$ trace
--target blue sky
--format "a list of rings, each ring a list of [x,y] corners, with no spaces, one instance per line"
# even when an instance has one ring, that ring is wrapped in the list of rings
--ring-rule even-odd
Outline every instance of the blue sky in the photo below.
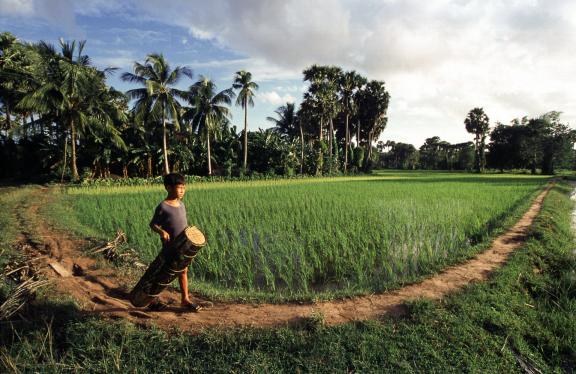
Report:
[[[389,124],[380,139],[408,142],[420,147],[426,138],[436,135],[453,143],[471,140],[471,135],[466,133],[463,122],[468,111],[477,106],[484,107],[493,125],[497,121],[507,123],[515,117],[540,115],[550,110],[562,110],[564,123],[576,124],[576,106],[570,86],[576,81],[576,2],[567,0],[433,0],[425,2],[414,0],[317,0],[312,2],[305,0],[210,0],[125,0],[0,0],[0,30],[9,31],[25,41],[45,40],[57,45],[58,38],[87,40],[86,52],[98,67],[116,66],[121,70],[107,82],[121,91],[132,87],[119,79],[121,72],[130,70],[134,61],[143,61],[148,53],[161,52],[173,66],[190,66],[195,76],[204,75],[212,78],[221,89],[230,87],[235,70],[249,70],[260,87],[254,108],[249,110],[249,128],[270,127],[265,118],[286,101],[300,102],[305,85],[302,81],[301,70],[313,63],[338,65],[348,70],[354,69],[371,79],[384,80],[392,97],[389,110]],[[240,109],[235,107],[233,123],[239,128],[243,126]],[[184,81],[182,89],[194,82]]]

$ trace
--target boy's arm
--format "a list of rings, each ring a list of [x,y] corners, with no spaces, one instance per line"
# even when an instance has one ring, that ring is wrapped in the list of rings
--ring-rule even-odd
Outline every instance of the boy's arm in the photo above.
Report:
[[[160,235],[161,239],[163,242],[167,242],[170,241],[170,235],[158,225],[153,223],[150,223],[150,228],[154,231]]]

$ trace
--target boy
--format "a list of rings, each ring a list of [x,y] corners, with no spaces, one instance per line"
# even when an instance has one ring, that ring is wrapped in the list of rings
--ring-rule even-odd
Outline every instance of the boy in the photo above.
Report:
[[[181,174],[175,173],[164,175],[164,185],[168,195],[156,208],[154,215],[150,223],[151,229],[159,234],[164,247],[180,234],[188,226],[185,207],[182,199],[185,193],[185,179]],[[181,305],[192,311],[197,312],[202,308],[191,301],[188,292],[188,284],[187,271],[183,271],[178,277],[181,293]],[[163,309],[166,305],[157,301],[149,307],[152,309]]]

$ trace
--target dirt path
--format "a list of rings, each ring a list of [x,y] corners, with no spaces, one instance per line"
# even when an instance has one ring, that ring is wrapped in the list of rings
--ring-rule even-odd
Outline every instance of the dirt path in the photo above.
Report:
[[[170,305],[166,310],[155,312],[133,307],[126,298],[126,279],[118,274],[118,270],[109,266],[99,266],[96,260],[86,257],[78,250],[83,243],[51,228],[41,221],[36,231],[45,243],[43,248],[36,247],[28,255],[43,256],[39,261],[44,263],[43,272],[52,282],[57,292],[74,297],[84,312],[115,318],[124,318],[139,324],[154,325],[164,329],[178,328],[185,331],[196,331],[205,327],[260,326],[270,327],[299,324],[320,312],[326,323],[332,325],[357,320],[375,319],[384,314],[403,314],[405,302],[417,298],[437,299],[472,282],[485,280],[496,269],[505,263],[510,253],[523,244],[530,226],[540,210],[542,202],[551,185],[535,199],[530,208],[516,224],[507,232],[495,239],[490,248],[465,263],[447,268],[442,272],[421,282],[390,292],[351,299],[305,304],[240,304],[215,302],[213,307],[197,313],[186,312],[179,307],[179,293],[175,290],[163,291],[162,300]],[[35,192],[42,202],[30,206],[28,214],[36,215],[38,208],[48,201],[50,190],[39,189]],[[194,294],[195,300],[203,300]]]

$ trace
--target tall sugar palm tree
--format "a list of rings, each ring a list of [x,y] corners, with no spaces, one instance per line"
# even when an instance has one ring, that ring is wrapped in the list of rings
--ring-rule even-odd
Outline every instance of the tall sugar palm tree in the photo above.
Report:
[[[485,113],[483,109],[478,107],[471,110],[468,114],[464,122],[467,131],[475,135],[474,141],[475,149],[475,167],[477,172],[480,173],[484,171],[486,161],[485,152],[485,143],[487,135],[489,131],[489,118]]]
[[[319,163],[323,165],[323,153],[322,149],[323,143],[323,128],[324,124],[329,124],[328,141],[329,141],[328,150],[330,157],[330,171],[333,167],[333,139],[334,135],[333,118],[338,114],[337,81],[342,72],[341,68],[334,66],[327,66],[313,65],[303,71],[304,81],[310,81],[310,86],[304,96],[304,100],[309,106],[314,107],[320,117],[319,128]],[[317,173],[321,173],[321,165],[318,168]]]
[[[375,139],[377,139],[384,130],[387,124],[387,112],[390,96],[385,87],[385,83],[381,81],[372,80],[358,92],[359,101],[359,120],[367,132],[366,156],[364,166],[367,171],[370,166],[370,161],[372,153],[372,145]]]
[[[233,88],[239,90],[236,102],[236,105],[241,106],[244,110],[244,135],[243,152],[243,169],[246,170],[247,166],[247,152],[248,148],[247,127],[247,105],[254,106],[253,98],[257,89],[258,91],[259,85],[252,81],[252,73],[242,70],[235,73]]]
[[[338,84],[339,86],[340,106],[345,115],[345,149],[344,172],[347,172],[348,160],[348,152],[350,141],[349,121],[351,116],[355,114],[357,107],[353,98],[354,93],[362,87],[367,81],[366,79],[354,71],[348,71],[340,76]]]
[[[143,64],[136,62],[134,64],[134,73],[126,72],[122,74],[121,78],[125,81],[138,84],[142,86],[141,88],[133,89],[126,92],[129,98],[137,100],[134,108],[139,115],[139,118],[157,118],[161,119],[163,134],[162,144],[164,163],[164,174],[170,173],[168,158],[167,135],[167,120],[171,120],[176,130],[179,130],[179,117],[180,105],[177,98],[186,98],[186,93],[176,88],[175,87],[184,76],[192,78],[192,72],[189,68],[178,66],[172,70],[169,64],[162,54],[149,54]]]
[[[205,139],[207,146],[207,153],[208,175],[212,175],[211,150],[211,135],[218,136],[222,127],[231,119],[231,112],[229,108],[235,96],[234,91],[230,88],[217,92],[217,86],[209,79],[200,75],[200,79],[189,88],[186,97],[191,106],[184,114],[184,118],[190,121],[193,131]]]

